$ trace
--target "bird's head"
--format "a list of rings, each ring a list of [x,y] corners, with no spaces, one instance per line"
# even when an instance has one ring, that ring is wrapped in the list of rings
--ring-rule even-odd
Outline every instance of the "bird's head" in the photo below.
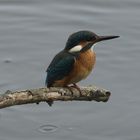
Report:
[[[114,39],[114,38],[118,38],[120,36],[99,36],[94,33],[90,31],[79,31],[77,32],[76,32],[71,35],[70,35],[68,39],[65,47],[64,50],[74,53],[77,52],[81,52],[89,50],[93,46],[98,42],[105,40]]]

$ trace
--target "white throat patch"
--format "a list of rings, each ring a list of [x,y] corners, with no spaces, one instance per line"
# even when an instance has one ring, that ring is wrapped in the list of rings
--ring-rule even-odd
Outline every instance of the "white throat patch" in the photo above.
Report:
[[[81,45],[76,45],[78,46],[75,46],[68,51],[70,52],[77,52],[81,51],[82,47]]]
[[[94,50],[96,43],[92,45],[92,50]]]

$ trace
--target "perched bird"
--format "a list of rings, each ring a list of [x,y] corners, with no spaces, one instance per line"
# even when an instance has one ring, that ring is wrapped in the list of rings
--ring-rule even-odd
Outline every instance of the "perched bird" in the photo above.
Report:
[[[75,88],[79,89],[79,87],[75,84],[85,78],[89,75],[93,68],[96,60],[96,55],[93,49],[92,49],[96,43],[101,41],[106,40],[117,38],[120,36],[99,36],[94,33],[90,31],[79,31],[70,35],[66,43],[66,45],[64,49],[55,56],[50,64],[47,69],[47,73],[46,84],[47,87],[68,87],[72,83]]]

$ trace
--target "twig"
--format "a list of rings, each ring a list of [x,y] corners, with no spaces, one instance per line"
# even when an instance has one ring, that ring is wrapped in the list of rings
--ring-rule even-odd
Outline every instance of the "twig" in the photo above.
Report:
[[[38,104],[41,102],[46,102],[51,106],[54,100],[55,101],[74,101],[72,100],[81,101],[91,101],[93,100],[98,102],[102,101],[103,102],[107,102],[111,94],[110,92],[104,89],[95,87],[96,86],[92,86],[88,87],[81,87],[82,97],[80,94],[78,90],[72,87],[70,91],[68,88],[54,88],[56,87],[50,88],[44,88],[25,90],[21,91],[17,91],[11,92],[13,91],[8,91],[3,94],[0,94],[0,109],[11,106],[18,105],[33,103],[37,103]]]

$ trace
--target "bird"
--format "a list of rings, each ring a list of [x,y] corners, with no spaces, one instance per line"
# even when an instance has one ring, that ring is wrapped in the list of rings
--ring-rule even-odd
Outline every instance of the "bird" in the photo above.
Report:
[[[64,49],[57,54],[56,55],[51,62],[46,71],[47,73],[47,75],[45,83],[48,88],[51,87],[70,87],[70,85],[71,85],[80,91],[80,89],[78,85],[76,84],[80,81],[86,78],[91,72],[94,67],[96,60],[96,54],[94,50],[94,47],[98,42],[106,40],[118,38],[119,36],[112,35],[108,36],[100,36],[91,31],[86,30],[82,30],[71,34],[68,38],[68,39],[64,48]]]

